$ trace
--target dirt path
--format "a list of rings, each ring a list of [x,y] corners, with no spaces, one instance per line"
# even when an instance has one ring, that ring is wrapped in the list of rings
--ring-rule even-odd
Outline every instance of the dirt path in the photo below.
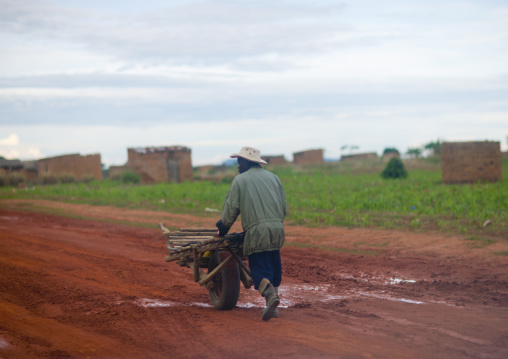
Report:
[[[491,253],[508,249],[508,243],[498,243],[482,248],[471,248],[471,244],[457,237],[391,231],[353,230],[338,228],[311,229],[287,226],[287,242],[283,249],[284,282],[280,289],[282,302],[279,319],[264,322],[259,318],[263,301],[255,291],[242,289],[238,307],[230,311],[218,311],[211,307],[207,292],[192,280],[190,270],[162,260],[166,254],[164,239],[155,225],[160,220],[168,226],[214,226],[210,219],[166,213],[39,201],[0,201],[0,358],[259,358],[276,357],[301,358],[508,358],[508,258]],[[84,220],[34,212],[29,209],[78,215],[102,220]],[[122,221],[155,224],[153,229],[118,224]]]

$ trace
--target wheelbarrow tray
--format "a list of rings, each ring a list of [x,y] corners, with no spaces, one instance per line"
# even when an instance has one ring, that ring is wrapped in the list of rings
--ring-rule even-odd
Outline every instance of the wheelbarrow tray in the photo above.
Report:
[[[171,231],[159,222],[159,227],[167,240],[167,246],[169,253],[165,258],[166,262],[176,261],[181,266],[186,266],[192,270],[194,281],[207,288],[210,294],[214,306],[219,309],[230,309],[235,306],[238,298],[239,288],[232,289],[238,277],[246,289],[252,288],[252,280],[249,270],[243,261],[247,259],[243,254],[243,242],[238,240],[240,235],[235,233],[223,237],[217,235],[217,228],[201,228],[197,227],[187,228],[181,228],[177,231]],[[231,292],[238,292],[235,299],[233,294],[229,295],[230,299],[226,305],[217,305],[215,298],[222,296],[219,291],[226,293]],[[207,273],[201,268],[208,268]]]

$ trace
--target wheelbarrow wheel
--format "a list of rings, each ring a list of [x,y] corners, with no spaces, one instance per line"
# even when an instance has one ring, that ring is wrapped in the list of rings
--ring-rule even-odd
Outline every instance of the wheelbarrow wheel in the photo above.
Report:
[[[210,299],[215,308],[221,310],[230,310],[236,306],[240,292],[240,276],[238,264],[234,259],[222,270],[220,274],[215,277],[213,281],[214,283],[213,287],[209,290]],[[228,251],[216,251],[209,264],[209,272],[213,270],[216,266],[230,255]]]

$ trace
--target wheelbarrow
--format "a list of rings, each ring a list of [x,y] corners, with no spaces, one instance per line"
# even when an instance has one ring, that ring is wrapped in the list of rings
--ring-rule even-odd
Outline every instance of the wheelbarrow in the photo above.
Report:
[[[249,270],[244,262],[248,259],[243,254],[243,233],[234,233],[221,237],[216,228],[181,228],[177,231],[171,231],[159,222],[159,227],[166,238],[169,255],[164,258],[166,262],[176,261],[177,265],[189,267],[192,271],[193,279],[208,290],[211,301],[215,308],[221,310],[228,310],[235,307],[239,298],[240,290],[240,281],[247,290],[253,285]]]

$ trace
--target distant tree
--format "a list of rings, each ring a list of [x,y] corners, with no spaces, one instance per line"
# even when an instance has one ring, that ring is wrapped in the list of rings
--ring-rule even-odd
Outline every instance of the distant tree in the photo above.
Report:
[[[344,145],[340,147],[340,150],[343,151],[349,148],[349,149],[350,154],[353,150],[358,150],[360,147],[356,145]]]
[[[412,158],[417,158],[421,157],[422,151],[422,149],[417,147],[418,148],[408,148],[407,152],[406,150],[406,155],[408,155]]]
[[[400,152],[395,148],[388,147],[384,149],[383,154],[384,155],[395,153],[399,155],[400,155]]]
[[[441,153],[441,140],[438,139],[436,142],[432,141],[424,145],[424,149],[429,151],[433,155],[439,156]]]
[[[140,177],[138,173],[131,171],[125,171],[127,172],[123,172],[120,176],[120,181],[123,183],[134,183],[132,184],[140,183]]]
[[[396,157],[392,157],[381,174],[381,176],[385,179],[407,178],[408,174],[403,163],[400,159]]]

